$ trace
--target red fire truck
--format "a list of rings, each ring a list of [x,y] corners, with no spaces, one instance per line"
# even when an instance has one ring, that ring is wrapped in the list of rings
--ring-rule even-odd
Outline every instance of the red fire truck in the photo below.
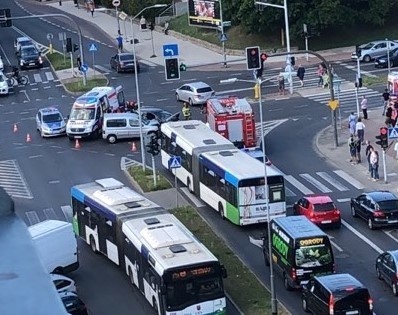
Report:
[[[224,97],[210,98],[207,102],[207,106],[206,110],[207,114],[207,122],[210,128],[231,141],[239,148],[247,147],[248,148],[256,146],[256,132],[254,116],[251,106],[247,100],[243,98],[243,99],[233,96]]]

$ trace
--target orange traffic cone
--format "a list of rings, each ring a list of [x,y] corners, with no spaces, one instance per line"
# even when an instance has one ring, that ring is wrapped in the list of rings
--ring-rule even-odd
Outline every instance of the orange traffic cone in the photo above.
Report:
[[[78,139],[76,139],[75,142],[75,149],[80,149],[80,144]]]
[[[18,130],[17,124],[14,124],[13,131],[15,134]]]
[[[131,152],[132,150],[132,152],[136,152],[137,150],[135,143],[136,142],[132,142]]]
[[[27,133],[26,140],[26,142],[31,142],[31,137],[29,133]]]

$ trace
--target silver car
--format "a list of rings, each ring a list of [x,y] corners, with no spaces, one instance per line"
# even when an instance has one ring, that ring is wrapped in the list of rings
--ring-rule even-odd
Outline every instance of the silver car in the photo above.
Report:
[[[388,41],[385,40],[381,41],[376,41],[370,42],[366,44],[360,45],[359,48],[361,55],[359,58],[359,61],[369,62],[374,59],[383,55],[387,55],[387,43],[391,44],[390,45],[389,49],[392,50],[398,47],[398,43],[393,41]],[[357,52],[353,52],[351,56],[352,61],[353,60],[357,60]]]
[[[192,83],[187,83],[183,85],[176,89],[176,97],[177,101],[182,101],[187,102],[191,105],[201,105],[206,103],[208,99],[215,95],[214,90],[207,84],[203,82],[190,82]]]
[[[76,286],[75,281],[65,276],[57,274],[50,274],[50,276],[58,292],[58,293],[67,292],[76,292],[77,290]]]
[[[58,136],[66,134],[66,123],[62,115],[57,108],[53,107],[41,108],[36,115],[36,128],[40,133],[42,137],[51,137]]]

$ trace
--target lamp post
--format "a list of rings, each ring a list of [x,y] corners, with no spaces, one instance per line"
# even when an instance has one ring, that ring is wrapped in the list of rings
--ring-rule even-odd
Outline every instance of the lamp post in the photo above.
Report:
[[[267,212],[267,219],[268,237],[269,257],[272,258],[271,235],[270,210],[269,205],[269,189],[267,179],[267,171],[265,151],[265,137],[263,125],[262,97],[261,87],[262,83],[269,81],[274,78],[270,78],[263,80],[260,78],[252,81],[248,80],[242,80],[235,78],[225,80],[221,80],[220,83],[232,83],[240,81],[243,82],[248,82],[258,84],[259,88],[259,103],[260,121],[261,127],[262,149],[262,154],[264,170],[264,181],[265,197],[265,201]],[[271,261],[270,266],[270,281],[271,299],[271,303],[272,315],[277,315],[277,306],[276,293],[274,283],[274,276],[273,265]]]
[[[388,38],[385,39],[387,46],[387,61],[388,69],[388,73],[390,73],[390,66],[391,68],[390,61],[390,43],[388,39]]]
[[[131,19],[132,41],[133,45],[134,67],[135,84],[136,88],[136,95],[138,107],[139,122],[140,144],[141,155],[143,170],[145,171],[146,164],[145,159],[145,148],[142,129],[142,125],[141,104],[140,99],[139,86],[137,68],[137,62],[135,46],[134,29],[133,24],[133,20],[135,19],[145,11],[152,8],[159,8],[167,6],[166,4],[154,4],[156,5],[149,6],[144,8],[138,13],[133,17]]]
[[[272,4],[267,2],[257,1],[255,1],[255,4],[263,6],[268,6],[277,8],[282,9],[284,10],[285,28],[286,39],[287,53],[288,51],[287,60],[287,65],[289,65],[289,91],[291,95],[293,92],[293,88],[292,71],[291,66],[292,68],[291,62],[291,58],[290,51],[291,53],[290,40],[290,36],[289,23],[287,5],[287,0],[284,0],[283,5]]]

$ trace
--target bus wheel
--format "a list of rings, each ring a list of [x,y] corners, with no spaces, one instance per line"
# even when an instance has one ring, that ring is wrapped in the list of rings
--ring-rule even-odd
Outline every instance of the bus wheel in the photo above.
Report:
[[[304,297],[302,297],[302,307],[304,311],[308,313],[309,312],[306,298]]]
[[[189,177],[187,177],[187,187],[189,192],[192,193],[194,192],[192,188],[192,186],[191,181]]]
[[[65,274],[63,268],[61,267],[57,267],[57,269],[56,267],[52,273],[55,274],[63,275]]]
[[[92,250],[94,253],[98,253],[97,249],[96,248],[96,244],[94,239],[92,235],[90,237],[90,246]]]
[[[270,262],[266,249],[263,248],[263,252],[264,260],[266,266],[270,266]]]
[[[225,219],[224,209],[222,205],[220,204],[222,203],[219,203],[218,208],[220,215],[223,220]]]
[[[135,282],[134,284],[134,279],[130,265],[128,268],[128,274],[130,281],[134,286]]]
[[[287,291],[291,291],[292,289],[292,288],[289,283],[288,277],[287,276],[285,272],[283,276],[284,286]]]
[[[158,310],[158,306],[155,298],[153,298],[153,308],[157,315],[158,314],[159,314]]]

